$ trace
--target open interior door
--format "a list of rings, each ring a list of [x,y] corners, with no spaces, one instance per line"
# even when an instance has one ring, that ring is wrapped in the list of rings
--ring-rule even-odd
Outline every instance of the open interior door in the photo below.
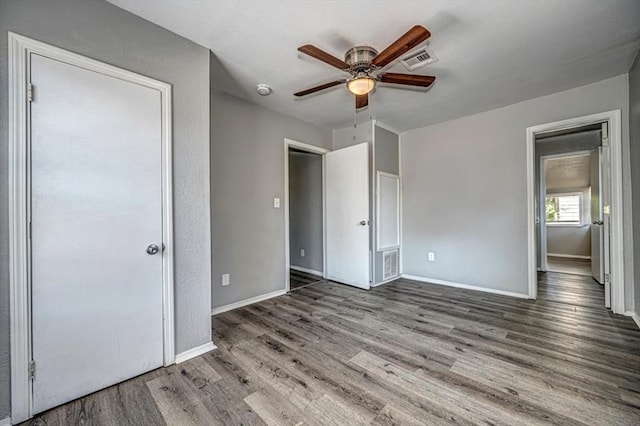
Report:
[[[592,178],[591,181],[591,218],[592,222],[591,227],[591,262],[592,276],[599,284],[605,284],[604,278],[603,251],[603,233],[604,223],[602,211],[603,211],[603,202],[601,190],[602,186],[602,146],[596,153],[596,161],[592,162],[591,171]]]
[[[611,193],[610,170],[610,152],[608,136],[608,123],[602,123],[602,140],[601,153],[602,151],[600,166],[602,206],[602,260],[605,290],[605,307],[611,308],[610,249],[610,207]]]
[[[327,153],[325,162],[326,218],[326,278],[335,281],[365,289],[370,289],[370,229],[369,214],[370,208],[369,189],[369,147],[367,142]]]

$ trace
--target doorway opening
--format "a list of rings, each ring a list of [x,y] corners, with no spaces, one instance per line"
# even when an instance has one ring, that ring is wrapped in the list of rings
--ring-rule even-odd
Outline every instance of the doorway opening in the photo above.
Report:
[[[541,234],[540,260],[539,269],[544,272],[548,271],[593,277],[599,284],[604,284],[602,261],[602,207],[600,165],[600,151],[601,131],[579,129],[578,132],[560,136],[537,139],[536,152],[547,152],[555,150],[561,150],[572,143],[580,143],[584,145],[593,145],[594,149],[584,151],[540,156],[539,176],[540,180],[540,195],[539,199],[541,224],[539,230]]]
[[[286,268],[286,287],[289,292],[312,285],[324,280],[325,262],[325,231],[324,208],[324,154],[329,151],[323,149],[291,140],[285,139],[285,188]]]
[[[592,283],[594,293],[600,293],[605,306],[612,309],[614,313],[624,313],[624,280],[622,258],[622,194],[620,164],[621,160],[620,111],[614,111],[527,128],[529,215],[529,296],[534,299],[538,297],[537,274],[551,272],[553,281],[559,281],[557,273],[564,274],[562,280],[570,282],[582,275],[581,281]]]

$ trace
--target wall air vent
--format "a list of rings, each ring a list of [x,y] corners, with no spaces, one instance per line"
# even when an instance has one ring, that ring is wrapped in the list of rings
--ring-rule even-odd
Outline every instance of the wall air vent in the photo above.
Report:
[[[391,250],[383,252],[383,280],[387,280],[397,276],[398,274],[398,250]]]
[[[415,51],[401,59],[400,61],[404,67],[408,70],[414,70],[436,61],[438,60],[434,55],[425,48],[422,48],[416,51]]]

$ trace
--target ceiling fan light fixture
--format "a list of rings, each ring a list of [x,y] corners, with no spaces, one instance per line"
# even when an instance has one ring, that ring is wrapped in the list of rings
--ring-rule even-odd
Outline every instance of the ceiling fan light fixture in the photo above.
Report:
[[[372,91],[375,86],[375,79],[367,75],[362,76],[358,76],[352,79],[347,82],[347,87],[349,91],[355,95],[363,95],[367,94]]]

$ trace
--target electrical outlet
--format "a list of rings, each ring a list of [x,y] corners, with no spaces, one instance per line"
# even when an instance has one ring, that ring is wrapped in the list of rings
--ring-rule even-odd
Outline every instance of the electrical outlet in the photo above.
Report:
[[[428,260],[431,262],[435,261],[435,253],[433,252],[429,252],[428,255]]]
[[[230,274],[223,274],[222,277],[222,286],[228,286],[230,283]]]
[[[303,249],[300,250],[300,255],[301,257],[305,257],[305,250]]]
[[[280,198],[275,197],[273,201],[274,201],[274,208],[280,208]]]

